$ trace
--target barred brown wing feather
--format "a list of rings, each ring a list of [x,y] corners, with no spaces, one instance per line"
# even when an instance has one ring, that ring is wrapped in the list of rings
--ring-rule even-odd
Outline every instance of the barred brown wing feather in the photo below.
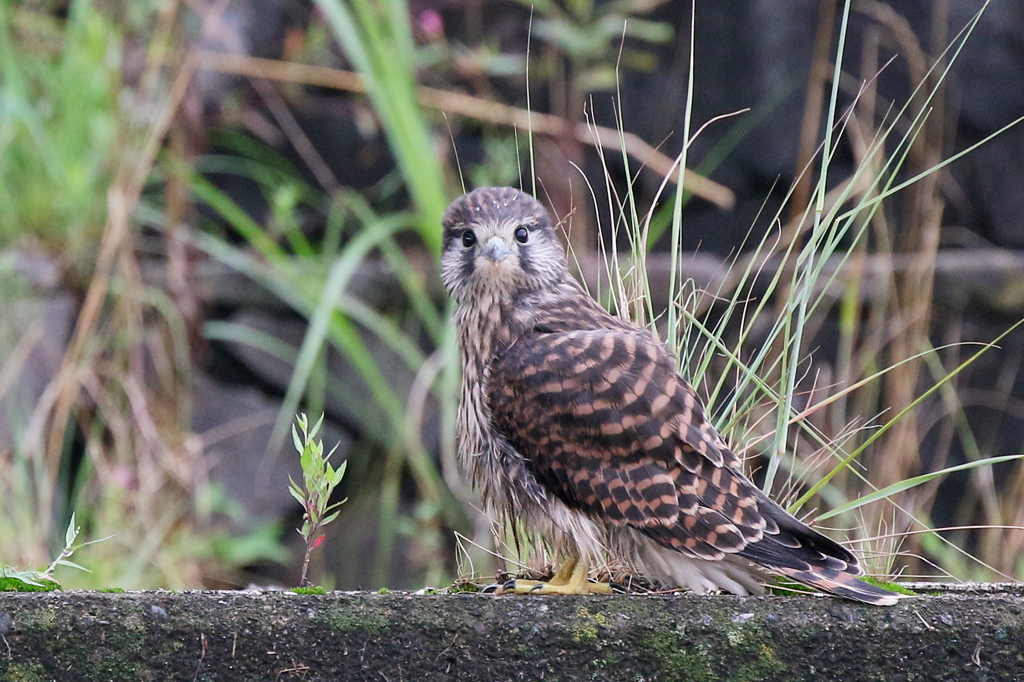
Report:
[[[566,504],[615,525],[629,525],[666,547],[702,559],[719,560],[733,553],[819,589],[846,597],[878,604],[891,604],[898,597],[855,578],[862,572],[851,552],[790,516],[739,472],[739,461],[712,428],[692,388],[679,377],[667,352],[652,336],[639,330],[610,329],[527,334],[510,345],[490,366],[488,397],[495,428],[526,459],[528,468],[546,490]]]
[[[531,472],[554,497],[615,525],[631,525],[668,547],[703,558],[720,559],[724,553],[737,552],[760,537],[765,524],[758,511],[758,502],[753,485],[731,467],[739,463],[705,418],[702,406],[692,389],[679,377],[671,358],[658,341],[643,331],[592,330],[529,334],[515,341],[490,367],[489,402],[495,427],[527,461]]]

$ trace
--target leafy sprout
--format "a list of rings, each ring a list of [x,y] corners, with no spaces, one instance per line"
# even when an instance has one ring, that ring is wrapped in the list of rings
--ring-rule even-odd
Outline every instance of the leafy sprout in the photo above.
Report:
[[[323,414],[310,429],[306,414],[298,414],[296,420],[299,429],[292,425],[293,444],[300,455],[300,465],[303,475],[302,487],[290,477],[290,494],[304,507],[303,524],[298,531],[306,543],[306,548],[300,582],[301,587],[308,587],[308,567],[312,550],[322,544],[324,537],[320,532],[322,528],[336,519],[339,513],[338,509],[346,500],[330,504],[331,495],[344,476],[348,461],[344,461],[335,469],[328,461],[337,449],[337,445],[324,457],[322,441],[316,438],[323,421]]]
[[[76,524],[76,515],[72,513],[65,535],[65,542],[64,547],[54,560],[43,570],[28,569],[18,570],[4,564],[0,564],[0,579],[4,579],[2,589],[17,591],[47,591],[61,588],[59,584],[52,577],[57,567],[64,566],[86,572],[91,572],[82,566],[70,560],[71,556],[81,548],[109,538],[104,538],[80,544],[76,544],[81,529]]]

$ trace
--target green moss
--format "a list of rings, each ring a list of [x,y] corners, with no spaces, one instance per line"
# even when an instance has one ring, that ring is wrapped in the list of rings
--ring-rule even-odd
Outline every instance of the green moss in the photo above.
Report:
[[[694,601],[689,615],[690,625],[671,626],[667,621],[654,626],[655,633],[644,639],[642,648],[657,666],[661,679],[689,682],[759,682],[763,680],[787,679],[787,665],[776,653],[770,632],[759,624],[764,623],[761,605],[756,603],[748,604],[749,614],[739,614],[732,610],[708,608],[710,601]]]
[[[60,585],[54,581],[45,579],[36,580],[37,584],[34,585],[17,578],[11,577],[0,577],[0,591],[13,592],[46,592],[60,589]]]
[[[43,630],[47,630],[55,623],[57,614],[55,609],[41,607],[43,608],[34,608],[21,613],[18,618],[19,622],[26,627]]]
[[[714,670],[714,656],[706,645],[700,644],[687,651],[682,647],[677,637],[672,633],[662,631],[654,634],[647,642],[647,649],[654,658],[665,679],[681,682],[718,682],[719,679]]]
[[[126,652],[142,650],[146,645],[144,633],[133,629],[126,623],[128,629],[112,628],[107,631],[106,636],[106,644],[118,655],[122,652]],[[175,642],[172,641],[166,645],[171,651],[175,650]]]
[[[882,581],[868,576],[860,576],[859,580],[894,593],[909,596],[918,596],[918,594],[898,584],[898,583]]]
[[[47,602],[32,608],[25,609],[18,614],[19,627],[27,631],[35,631],[44,637],[53,639],[51,633],[65,633],[65,637],[58,634],[52,643],[55,660],[74,660],[80,678],[86,680],[135,680],[141,682],[158,679],[151,669],[139,662],[136,653],[146,648],[147,623],[137,608],[130,606],[123,611],[119,609],[113,612],[119,617],[117,625],[104,627],[102,641],[98,643],[74,638],[65,638],[69,625],[68,619],[60,615],[64,612]],[[54,679],[53,675],[37,664],[12,663],[5,673],[0,675],[0,682],[31,682]],[[173,651],[174,643],[164,645],[164,652]]]
[[[105,588],[99,590],[99,592],[104,593],[113,593],[122,594],[126,592],[123,588],[115,587]]]
[[[787,669],[786,664],[777,657],[773,648],[765,640],[770,639],[770,635],[758,627],[755,620],[738,624],[730,622],[724,632],[726,640],[733,651],[729,655],[728,660],[742,663],[733,669],[727,678],[731,682],[752,682],[775,677]]]
[[[306,587],[299,587],[295,588],[291,591],[297,594],[311,594],[320,595],[325,594],[325,589],[321,586],[310,586]]]
[[[599,634],[599,628],[608,627],[608,621],[606,616],[602,613],[592,613],[585,607],[577,610],[574,620],[570,626],[570,634],[572,641],[578,644],[591,644],[597,642]]]
[[[0,682],[47,682],[52,679],[52,676],[48,675],[42,665],[37,662],[34,661],[25,663],[11,663],[8,667],[6,673],[0,676]]]
[[[787,665],[778,658],[773,649],[763,643],[757,649],[757,658],[746,662],[739,666],[729,678],[730,682],[755,682],[776,677],[787,670]]]
[[[782,576],[771,576],[770,581],[767,585],[770,594],[785,596],[792,596],[797,593],[816,594],[817,591],[806,585],[794,581]]]
[[[653,629],[671,629],[673,625],[671,619],[666,618],[665,611],[657,604],[657,599],[636,598],[638,599],[618,599],[609,603],[608,613],[621,615],[628,622],[642,623]]]
[[[367,604],[359,606],[337,605],[329,610],[323,617],[330,628],[337,631],[348,632],[356,630],[361,630],[371,634],[381,634],[387,631],[389,620],[388,614],[384,613],[384,610],[371,604]]]
[[[406,624],[410,627],[416,628],[428,633],[443,631],[447,630],[451,625],[447,611],[442,605],[435,609],[414,609],[405,615]]]
[[[146,671],[140,670],[135,662],[121,658],[127,655],[126,650],[116,650],[112,649],[105,652],[101,658],[87,666],[87,679],[104,680],[145,680],[153,677]]]

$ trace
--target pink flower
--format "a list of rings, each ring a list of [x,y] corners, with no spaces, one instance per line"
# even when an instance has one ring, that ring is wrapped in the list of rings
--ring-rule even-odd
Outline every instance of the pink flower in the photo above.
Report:
[[[444,34],[444,24],[443,19],[437,11],[432,9],[428,9],[421,12],[418,17],[420,29],[429,40],[437,40],[442,38]]]

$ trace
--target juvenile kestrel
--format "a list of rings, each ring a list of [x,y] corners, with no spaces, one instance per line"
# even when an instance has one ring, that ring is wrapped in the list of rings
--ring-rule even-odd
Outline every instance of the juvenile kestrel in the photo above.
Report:
[[[460,457],[492,518],[518,520],[558,548],[565,561],[549,583],[516,582],[514,591],[569,594],[610,592],[608,584],[588,581],[589,568],[609,556],[623,558],[638,571],[662,583],[687,586],[699,593],[720,588],[742,596],[763,589],[752,563],[834,595],[876,604],[894,604],[896,595],[855,578],[862,572],[855,557],[840,545],[809,528],[774,503],[741,473],[741,462],[712,427],[694,390],[681,378],[671,355],[651,333],[607,313],[568,273],[565,254],[544,208],[532,197],[511,187],[477,189],[453,201],[443,219],[442,279],[458,305],[454,316],[462,359],[462,387],[458,421]]]

